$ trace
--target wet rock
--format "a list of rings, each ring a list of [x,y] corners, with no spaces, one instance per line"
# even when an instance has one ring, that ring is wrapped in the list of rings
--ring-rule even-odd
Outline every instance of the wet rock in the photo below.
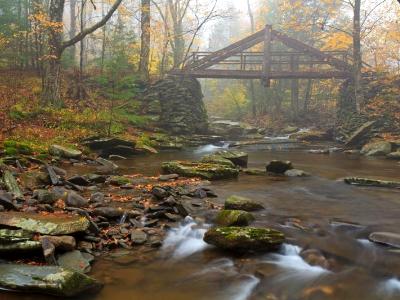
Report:
[[[37,266],[10,264],[2,264],[0,267],[0,288],[8,290],[13,290],[23,292],[34,292],[66,297],[76,296],[89,290],[101,288],[101,284],[96,280],[75,271],[54,266]]]
[[[295,126],[287,126],[287,127],[283,129],[281,133],[286,135],[287,134],[293,134],[299,131],[299,128]]]
[[[152,195],[153,195],[158,199],[163,199],[169,196],[169,193],[164,189],[160,187],[153,187],[152,192],[151,190]]]
[[[75,176],[68,178],[67,181],[74,184],[81,186],[89,186],[90,184],[90,182],[84,177],[83,176],[75,175]]]
[[[216,218],[216,224],[222,226],[248,226],[251,222],[255,220],[254,216],[252,214],[245,211],[237,210],[224,210],[220,212],[219,212]]]
[[[400,182],[388,181],[374,179],[366,178],[350,177],[344,179],[344,182],[351,185],[362,186],[378,187],[389,188],[400,188]]]
[[[107,176],[103,175],[95,174],[87,174],[86,177],[91,183],[105,183],[107,179]]]
[[[203,163],[207,163],[218,164],[222,165],[232,168],[236,167],[235,166],[235,164],[231,161],[218,155],[214,154],[210,154],[203,157],[201,161]]]
[[[63,158],[72,159],[78,159],[82,156],[82,152],[78,150],[76,150],[58,145],[51,145],[49,148],[49,152],[51,155],[58,156]]]
[[[285,238],[283,233],[272,229],[244,227],[221,227],[209,229],[205,234],[204,239],[205,242],[225,250],[229,250],[237,252],[270,251],[277,250],[283,242]]]
[[[118,165],[117,165],[110,161],[100,157],[96,159],[96,162],[100,164],[102,166],[97,168],[97,170],[103,174],[111,174],[115,172],[115,171],[119,169]]]
[[[90,138],[86,140],[83,144],[87,146],[92,150],[96,151],[103,157],[108,157],[112,155],[131,156],[137,154],[135,147],[136,143],[134,141],[126,140],[119,138],[98,138]]]
[[[30,232],[24,230],[20,230],[0,229],[0,252],[24,251],[33,251],[41,249],[41,243],[33,240],[34,238],[34,234]]]
[[[350,136],[345,145],[346,148],[353,147],[357,148],[364,144],[368,139],[369,137],[368,135],[373,127],[375,125],[376,121],[371,121],[364,124],[360,127]]]
[[[97,193],[93,193],[90,198],[90,203],[104,203],[105,199],[105,195],[104,194],[100,192],[95,192]]]
[[[2,177],[4,185],[8,191],[12,194],[17,198],[23,198],[23,194],[15,178],[11,172],[7,170],[4,170],[3,173],[3,177]]]
[[[37,199],[38,203],[43,204],[53,204],[59,199],[58,194],[52,192],[47,190],[37,190],[33,192],[33,197]]]
[[[241,123],[228,120],[219,120],[212,122],[210,125],[210,131],[214,134],[226,137],[240,137],[244,135],[245,134],[245,130],[241,125]]]
[[[240,172],[236,169],[222,165],[216,164],[207,163],[185,162],[180,162],[176,161],[174,162],[167,162],[162,164],[163,172],[168,173],[175,173],[181,176],[186,177],[199,177],[205,179],[212,180],[236,178]]]
[[[78,194],[72,191],[71,190],[68,194],[65,204],[70,207],[77,207],[75,208],[85,207],[88,205],[89,201]]]
[[[147,240],[147,234],[141,230],[133,230],[131,233],[131,240],[133,244],[141,245],[145,243]]]
[[[116,186],[122,186],[127,185],[132,183],[131,179],[123,176],[111,176],[109,179],[109,183]]]
[[[179,175],[177,174],[169,174],[167,175],[160,175],[158,179],[160,181],[165,182],[178,179],[179,177]]]
[[[369,240],[373,242],[386,245],[397,248],[400,248],[400,234],[387,232],[374,232],[369,235]]]
[[[75,249],[76,247],[76,241],[74,237],[72,236],[41,236],[38,241],[42,241],[42,239],[47,239],[54,245],[56,249],[59,249],[65,251],[71,251]]]
[[[166,217],[169,221],[173,222],[177,222],[181,220],[182,218],[182,217],[176,214],[168,213],[164,213],[165,219]]]
[[[80,251],[76,250],[74,251],[68,252],[64,254],[59,256],[57,262],[59,266],[65,268],[81,273],[86,273],[90,272],[91,268],[90,262],[94,260],[91,258],[85,255],[85,257]]]
[[[152,220],[149,220],[144,222],[143,226],[146,227],[155,227],[158,223],[159,221],[156,219]]]
[[[303,131],[305,132],[301,132],[293,134],[290,137],[290,139],[296,139],[300,141],[314,142],[315,141],[328,141],[332,140],[332,135],[330,132],[324,131]]]
[[[310,174],[302,170],[294,169],[290,169],[292,170],[287,170],[284,174],[286,175],[284,176],[293,177],[306,177],[310,176]]]
[[[158,154],[158,151],[154,148],[150,146],[142,144],[143,145],[136,145],[135,150],[137,153],[152,154]]]
[[[399,160],[400,160],[400,151],[396,151],[396,152],[389,153],[387,156],[388,159]]]
[[[240,151],[232,150],[221,150],[214,154],[228,160],[232,162],[234,165],[242,167],[247,167],[248,161],[248,154],[244,152]]]
[[[85,217],[70,215],[42,215],[18,212],[2,212],[0,215],[0,224],[2,225],[14,227],[26,230],[28,231],[40,233],[46,235],[66,235],[87,230],[89,226],[89,221]]]
[[[5,211],[5,207],[2,205],[0,205],[0,212],[1,212]]]
[[[250,168],[242,170],[242,172],[248,175],[255,176],[265,176],[266,174],[266,173],[265,169],[257,169]]]
[[[362,148],[361,153],[362,154],[368,156],[384,156],[390,154],[392,151],[392,146],[390,142],[383,141],[379,141],[377,142],[373,142],[366,145]]]
[[[274,160],[270,162],[269,162],[266,167],[266,171],[270,173],[280,174],[284,174],[287,171],[293,169],[292,163],[289,161],[284,161]]]
[[[95,208],[93,212],[95,215],[100,216],[111,219],[118,218],[122,217],[124,215],[125,211],[119,208],[107,207],[97,207],[99,208]]]
[[[360,154],[360,150],[345,150],[343,153],[351,155],[356,155]]]
[[[306,262],[312,266],[317,266],[321,267],[325,269],[329,269],[330,265],[329,261],[325,258],[321,251],[320,251],[316,249],[308,249],[301,252],[300,255]]]
[[[234,195],[233,195],[226,199],[225,204],[224,206],[226,210],[234,210],[251,211],[255,211],[264,209],[263,205],[255,201],[248,198]]]
[[[0,205],[4,208],[12,210],[17,210],[17,208],[15,204],[13,202],[12,195],[9,193],[0,190]]]

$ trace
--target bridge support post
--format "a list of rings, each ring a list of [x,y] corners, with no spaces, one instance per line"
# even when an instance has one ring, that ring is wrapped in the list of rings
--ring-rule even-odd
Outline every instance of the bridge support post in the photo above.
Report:
[[[270,87],[270,83],[271,79],[270,80],[271,66],[271,52],[272,32],[272,26],[270,25],[266,25],[265,29],[264,42],[264,46],[263,67],[263,79],[262,79],[264,87]]]
[[[292,79],[291,82],[291,99],[293,114],[294,118],[297,119],[299,110],[299,79]],[[290,60],[290,70],[293,72],[297,72],[299,69],[299,57],[296,55],[291,55]]]

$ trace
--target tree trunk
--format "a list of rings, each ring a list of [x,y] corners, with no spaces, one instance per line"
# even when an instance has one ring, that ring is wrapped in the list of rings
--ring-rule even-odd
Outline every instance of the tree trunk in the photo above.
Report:
[[[151,17],[150,4],[150,0],[141,0],[141,47],[140,58],[139,71],[141,76],[143,80],[148,81],[149,79],[150,50],[151,36]]]
[[[44,72],[42,97],[41,99],[42,105],[52,105],[58,107],[62,106],[61,95],[61,64],[63,25],[63,17],[65,0],[51,0],[49,11],[49,18],[53,25],[53,26],[49,28],[49,45],[48,56]]]
[[[71,40],[77,33],[76,26],[76,0],[70,0],[70,33],[69,35]],[[73,66],[75,66],[76,52],[76,46],[74,45],[72,45],[70,50],[71,62]]]
[[[357,112],[360,112],[361,103],[363,102],[362,86],[361,70],[362,72],[362,64],[361,41],[361,0],[355,0],[354,5],[353,31],[353,51],[354,71],[353,69],[354,77],[354,89]]]

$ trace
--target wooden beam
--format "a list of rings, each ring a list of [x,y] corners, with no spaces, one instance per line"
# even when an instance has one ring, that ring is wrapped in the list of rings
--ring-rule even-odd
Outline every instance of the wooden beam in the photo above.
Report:
[[[268,25],[265,27],[264,44],[263,66],[263,76],[264,76],[263,80],[262,80],[265,87],[270,87],[270,78],[269,76],[271,72],[271,52],[272,32],[272,25]]]
[[[230,45],[209,55],[198,60],[194,63],[188,65],[183,69],[190,69],[199,67],[202,64],[206,63],[211,60],[229,51],[233,50],[238,47],[242,45],[252,41],[258,38],[263,37],[264,33],[264,29],[260,31],[255,33],[249,36]]]
[[[263,71],[252,71],[230,70],[207,69],[205,70],[191,70],[187,71],[183,70],[174,70],[169,73],[170,75],[179,76],[186,76],[198,78],[205,78],[248,79],[263,79]],[[286,71],[272,71],[270,74],[270,79],[331,79],[335,78],[340,79],[345,79],[351,76],[351,72],[339,71],[300,71],[296,72]]]
[[[245,50],[251,48],[251,47],[260,43],[263,41],[263,37],[259,37],[257,38],[249,41],[240,45],[240,46],[236,47],[233,49],[226,51],[221,54],[217,56],[212,56],[214,57],[194,68],[189,66],[190,68],[188,69],[205,69],[219,63],[220,62],[236,54],[240,53]]]
[[[273,30],[272,33],[273,37],[285,44],[287,46],[298,51],[302,51],[307,52],[314,56],[327,62],[327,64],[331,65],[339,70],[346,71],[352,71],[352,66],[336,58],[329,54],[323,52],[318,49],[308,45],[304,43],[275,30]]]

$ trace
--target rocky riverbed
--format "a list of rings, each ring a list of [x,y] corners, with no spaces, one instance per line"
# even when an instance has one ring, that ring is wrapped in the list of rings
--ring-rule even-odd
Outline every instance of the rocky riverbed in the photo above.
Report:
[[[323,170],[340,181],[340,189],[345,189],[346,183],[351,185],[397,189],[400,178],[393,176],[378,178],[366,171],[345,173],[338,166],[337,171],[341,176],[333,175],[329,161],[362,162],[372,166],[381,164],[379,159],[366,161],[355,151],[349,155],[336,147],[322,145],[322,149],[287,151],[254,150],[259,146],[268,149],[269,143],[248,141],[233,144],[235,150],[226,150],[219,146],[203,147],[178,153],[172,152],[127,160],[120,154],[107,152],[108,159],[85,154],[77,150],[54,145],[49,150],[51,157],[44,159],[28,155],[3,156],[1,165],[3,189],[0,194],[0,246],[4,267],[0,277],[0,285],[4,288],[66,296],[76,295],[88,290],[97,291],[107,280],[94,271],[94,279],[85,275],[94,267],[106,264],[107,259],[121,266],[149,264],[171,246],[179,257],[184,253],[196,253],[206,246],[198,241],[203,239],[210,244],[239,256],[252,257],[272,251],[279,255],[292,243],[302,247],[297,253],[306,264],[334,272],[347,268],[341,260],[357,260],[354,256],[341,246],[325,247],[333,241],[324,244],[314,237],[318,230],[326,231],[329,237],[333,222],[342,228],[363,228],[361,236],[369,239],[374,243],[396,249],[399,238],[393,226],[375,226],[361,216],[349,217],[335,210],[327,215],[341,220],[325,223],[314,217],[298,215],[294,206],[289,210],[286,204],[290,199],[282,199],[286,192],[280,190],[268,201],[256,193],[242,196],[230,196],[252,190],[256,191],[264,186],[276,189],[277,185],[288,183],[308,187],[311,182],[320,182],[319,176],[326,176]],[[255,287],[261,279],[272,275],[258,267],[247,275],[249,286]],[[378,274],[398,274],[382,260],[377,266]],[[111,151],[126,151],[128,146],[112,144]],[[325,221],[324,213],[314,206],[311,214],[319,214]],[[390,143],[390,154],[396,149],[396,143]],[[285,207],[285,214],[280,216],[279,207]],[[184,225],[185,234],[176,230]],[[308,199],[302,199],[300,203],[307,206]],[[212,228],[207,224],[215,224],[221,227]],[[371,214],[365,213],[367,220]],[[366,267],[362,261],[359,266]],[[390,164],[394,160],[385,160]]]

